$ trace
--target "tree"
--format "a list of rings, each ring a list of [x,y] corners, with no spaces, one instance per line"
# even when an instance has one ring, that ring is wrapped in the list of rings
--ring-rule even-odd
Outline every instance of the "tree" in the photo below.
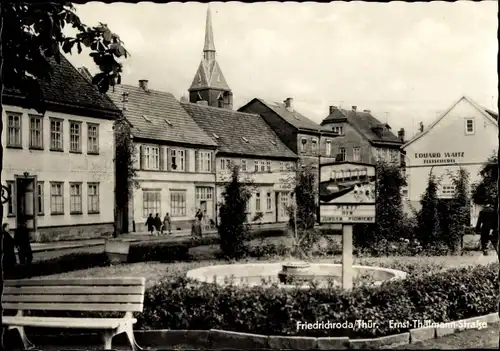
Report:
[[[90,27],[80,21],[71,2],[57,3],[53,2],[27,3],[19,2],[0,2],[0,80],[2,84],[0,94],[0,113],[2,113],[3,105],[1,100],[5,87],[12,91],[16,91],[25,96],[25,107],[33,108],[43,115],[47,109],[40,83],[42,81],[50,83],[51,77],[53,71],[52,62],[60,63],[61,51],[70,55],[75,47],[80,55],[84,47],[90,49],[90,55],[100,70],[93,78],[92,83],[103,93],[107,92],[110,86],[121,83],[122,64],[118,61],[122,57],[126,58],[128,54],[120,38],[109,29],[106,24],[100,23],[96,26]],[[64,33],[64,28],[72,27],[76,34],[70,37]],[[3,147],[0,147],[0,168],[3,163]],[[3,131],[3,124],[0,119],[0,139]],[[0,211],[0,217],[3,218],[3,207]]]
[[[394,241],[400,239],[402,235],[407,235],[407,230],[403,227],[405,215],[404,216],[402,197],[402,188],[408,184],[399,166],[395,164],[380,161],[375,164],[376,170],[376,216],[374,224],[363,224],[355,225],[353,229],[353,237],[355,246],[365,248],[375,248],[381,243],[385,241]]]
[[[295,198],[295,204],[288,208],[289,216],[289,221],[290,235],[292,238],[292,254],[301,258],[307,258],[309,253],[313,246],[319,239],[320,236],[318,231],[314,229],[316,212],[317,184],[316,179],[316,175],[311,166],[299,165],[296,171],[295,178],[292,183],[293,191],[293,195]]]
[[[436,243],[442,237],[439,212],[439,201],[437,193],[439,183],[435,176],[431,174],[429,176],[427,188],[422,196],[420,203],[421,203],[421,208],[418,214],[417,223],[418,221],[417,235],[420,242],[427,248],[431,245]]]
[[[247,252],[247,243],[249,236],[249,226],[247,222],[247,204],[251,196],[251,191],[248,185],[240,180],[240,174],[238,165],[233,165],[230,181],[226,183],[222,194],[223,200],[219,205],[219,211],[220,223],[218,227],[218,232],[220,239],[220,247],[224,256],[229,259],[237,259],[243,257]]]
[[[481,177],[481,181],[477,183],[472,185],[472,199],[475,204],[480,205],[490,204],[494,205],[498,196],[498,158],[496,154],[493,154],[481,168],[479,174]]]
[[[115,237],[118,233],[129,232],[128,223],[128,205],[131,198],[133,190],[138,184],[135,178],[137,171],[134,166],[135,162],[135,147],[132,140],[131,127],[125,118],[120,118],[114,123],[115,143],[115,157],[116,175],[120,175],[115,178],[116,223]]]

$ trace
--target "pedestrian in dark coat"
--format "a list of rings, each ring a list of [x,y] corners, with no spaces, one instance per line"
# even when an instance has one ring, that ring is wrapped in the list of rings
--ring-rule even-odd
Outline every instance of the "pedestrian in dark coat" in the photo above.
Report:
[[[145,224],[147,226],[148,230],[152,235],[154,231],[154,220],[153,215],[154,214],[150,213]]]
[[[17,263],[17,259],[15,251],[15,241],[11,234],[9,230],[9,224],[5,222],[2,226],[2,239],[1,237],[2,243],[2,249],[0,253],[2,256],[4,274],[5,278],[10,278]]]
[[[481,235],[481,248],[484,255],[488,255],[488,243],[491,241],[496,251],[497,250],[498,232],[498,220],[496,212],[490,204],[488,204],[479,212],[478,220],[476,225],[475,232]]]
[[[31,264],[33,257],[31,245],[30,240],[30,235],[29,230],[26,225],[26,223],[21,223],[18,227],[15,232],[15,243],[18,249],[19,258],[20,264]]]
[[[156,235],[159,235],[161,230],[162,225],[162,221],[159,215],[159,213],[157,213],[154,219],[154,226],[156,230]]]

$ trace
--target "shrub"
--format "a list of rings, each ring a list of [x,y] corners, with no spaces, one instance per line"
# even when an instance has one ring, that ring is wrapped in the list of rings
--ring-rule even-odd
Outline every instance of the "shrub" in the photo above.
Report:
[[[410,328],[398,329],[389,328],[389,320],[400,322],[410,322],[417,319],[425,319],[437,322],[446,322],[491,313],[497,311],[498,263],[487,266],[454,269],[431,274],[412,274],[411,279],[388,281],[379,286],[358,285],[351,291],[343,291],[335,287],[300,289],[281,289],[276,286],[264,287],[221,286],[193,281],[183,278],[163,282],[147,290],[145,298],[145,310],[138,318],[138,328],[143,329],[198,329],[207,330],[213,328],[233,331],[271,335],[346,336],[357,338],[375,337],[405,332]],[[373,321],[376,328],[297,330],[297,322],[329,321],[333,323],[353,322],[357,320]]]

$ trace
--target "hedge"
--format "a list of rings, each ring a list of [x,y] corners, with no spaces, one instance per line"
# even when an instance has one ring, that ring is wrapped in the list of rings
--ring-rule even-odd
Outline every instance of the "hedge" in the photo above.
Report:
[[[241,332],[271,335],[344,336],[354,338],[369,338],[401,333],[409,329],[389,329],[389,320],[400,322],[419,320],[432,320],[436,322],[448,322],[483,315],[497,311],[498,277],[498,264],[482,266],[452,269],[432,274],[411,275],[408,279],[384,282],[381,286],[360,285],[347,292],[334,287],[303,290],[296,289],[288,290],[275,287],[254,287],[220,286],[213,284],[197,282],[184,278],[164,282],[148,289],[146,293],[144,313],[137,314],[138,322],[137,327],[141,329],[188,329],[201,330],[218,329]],[[333,323],[353,322],[357,320],[373,321],[377,327],[370,329],[353,328],[349,329],[297,330],[297,322],[329,321]]]
[[[46,260],[36,261],[28,265],[17,265],[11,275],[5,278],[12,279],[18,279],[62,273],[110,265],[107,256],[103,251],[99,253],[78,253],[65,255]],[[129,263],[154,261],[171,262],[188,259],[188,254],[189,246],[185,244],[175,243],[165,243],[146,242],[148,243],[131,244],[128,259]]]

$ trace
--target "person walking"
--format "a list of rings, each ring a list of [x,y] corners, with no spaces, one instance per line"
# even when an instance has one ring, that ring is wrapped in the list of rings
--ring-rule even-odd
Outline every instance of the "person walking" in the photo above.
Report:
[[[171,221],[168,211],[164,217],[163,222],[162,232],[163,234],[163,230],[170,235],[171,233]]]
[[[153,234],[154,230],[154,220],[153,215],[154,214],[150,213],[145,224],[146,227],[147,225],[148,231],[151,234]]]
[[[481,235],[481,250],[483,251],[483,255],[488,255],[488,244],[491,240],[491,242],[497,252],[498,230],[498,226],[496,212],[490,204],[486,204],[484,208],[480,211],[476,225],[475,232]]]
[[[9,230],[9,224],[5,222],[2,226],[1,238],[2,242],[2,249],[0,253],[2,257],[3,268],[4,272],[4,276],[8,279],[12,277],[14,269],[17,263],[17,259],[15,251],[15,241],[11,234]]]
[[[160,217],[159,218],[159,213],[157,213],[154,219],[154,226],[156,230],[156,235],[159,236],[160,234],[161,229],[162,225],[162,221]]]
[[[32,249],[30,241],[30,234],[25,222],[22,222],[18,227],[15,232],[14,240],[18,250],[20,264],[31,264],[33,259]]]

